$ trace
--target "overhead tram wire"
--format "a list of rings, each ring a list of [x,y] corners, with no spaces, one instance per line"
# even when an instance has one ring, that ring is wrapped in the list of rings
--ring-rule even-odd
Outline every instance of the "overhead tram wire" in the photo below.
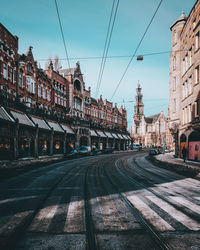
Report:
[[[102,71],[103,63],[105,55],[107,45],[108,39],[110,28],[112,18],[113,14],[114,6],[116,0],[113,0],[113,2],[110,15],[109,24],[107,29],[106,40],[104,46],[103,55],[101,59],[102,59],[101,62],[100,69],[97,82],[95,95],[97,98],[97,92],[100,80],[101,73]]]
[[[151,24],[152,23],[155,16],[157,12],[158,11],[161,4],[163,0],[161,0],[158,5],[148,25],[146,29],[145,30],[144,34],[143,34],[141,39],[140,39],[139,43],[134,52],[124,72],[117,86],[114,91],[113,96],[112,94],[111,100],[112,100],[121,83],[124,77],[127,72],[128,68],[129,68],[131,63],[137,52],[146,34]]]
[[[118,8],[119,4],[119,0],[117,0],[116,8],[115,11],[112,25],[110,34],[108,44],[106,50],[105,58],[104,59],[102,71],[99,84],[97,91],[97,96],[100,88],[101,83],[104,70],[107,57],[108,52],[110,45],[112,35],[113,31],[116,18]]]
[[[69,70],[70,68],[70,64],[68,54],[65,40],[63,30],[60,16],[58,6],[57,4],[57,0],[55,0],[55,4],[58,18],[61,32],[62,37],[65,51],[66,57],[68,64]]]
[[[151,56],[158,55],[167,54],[175,52],[179,52],[186,51],[187,53],[187,50],[178,50],[174,51],[167,51],[155,52],[144,54],[136,55],[133,57],[144,56],[142,57]],[[92,56],[94,57],[90,56],[92,57],[72,57],[67,59],[72,60],[89,60],[102,59],[102,57],[100,56]],[[110,55],[112,56],[107,56],[107,59],[118,58],[130,58],[133,56],[131,55]],[[38,61],[46,61],[49,59],[45,58],[47,59],[42,58],[44,59],[35,59]],[[59,58],[59,60],[65,60],[68,58]]]

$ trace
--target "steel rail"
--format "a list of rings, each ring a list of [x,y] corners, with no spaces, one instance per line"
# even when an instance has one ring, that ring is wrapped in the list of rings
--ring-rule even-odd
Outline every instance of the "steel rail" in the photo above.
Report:
[[[145,189],[150,192],[157,197],[166,202],[170,205],[174,207],[174,208],[196,220],[199,222],[200,222],[200,220],[199,216],[196,216],[190,213],[189,213],[181,207],[180,207],[175,204],[171,202],[162,195],[148,187],[144,184],[140,182],[139,182],[129,175],[127,174],[123,171],[117,166],[116,167],[118,170],[120,174],[129,179],[129,181],[133,183],[134,184],[136,184],[141,187]],[[124,165],[125,169],[129,168],[129,172],[131,175],[135,175],[134,174],[129,167],[125,166]],[[135,159],[134,162],[138,167],[139,165],[139,164],[135,162]]]
[[[28,216],[28,218],[25,218],[24,222],[19,225],[9,236],[5,241],[1,242],[0,243],[0,249],[2,246],[2,249],[15,249],[16,244],[21,241],[23,237],[26,232],[26,231],[33,221],[36,215],[45,203],[48,198],[51,194],[68,174],[69,176],[69,179],[68,177],[67,182],[74,178],[74,175],[69,175],[69,173],[76,168],[80,166],[71,166],[73,167],[69,168],[67,172],[59,178],[58,179],[54,185],[50,188],[49,189],[42,199],[41,199],[31,215]],[[26,189],[28,187],[27,185]]]
[[[109,181],[115,189],[120,197],[121,199],[124,203],[130,210],[133,215],[138,219],[144,228],[155,240],[157,244],[160,248],[160,249],[165,250],[172,250],[172,249],[167,242],[164,241],[164,240],[152,227],[145,219],[135,208],[133,205],[120,191],[117,184],[113,182],[113,181],[109,175],[106,169],[104,167],[104,170],[105,174]]]

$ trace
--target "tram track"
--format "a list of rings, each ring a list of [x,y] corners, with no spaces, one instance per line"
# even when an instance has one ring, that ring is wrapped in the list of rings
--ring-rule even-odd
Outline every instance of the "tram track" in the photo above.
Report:
[[[152,227],[145,219],[135,208],[133,204],[129,201],[125,195],[121,193],[116,182],[114,182],[112,177],[109,175],[108,171],[107,171],[104,166],[104,171],[105,175],[109,181],[115,189],[121,199],[124,203],[129,209],[134,216],[138,219],[145,230],[146,231],[149,233],[156,242],[159,249],[166,250],[172,250],[172,249],[168,244]]]

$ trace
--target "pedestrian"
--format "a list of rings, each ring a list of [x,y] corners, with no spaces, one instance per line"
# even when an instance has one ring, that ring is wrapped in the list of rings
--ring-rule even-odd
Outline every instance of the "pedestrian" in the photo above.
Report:
[[[186,150],[185,145],[182,150],[182,156],[183,154],[184,163],[186,161],[187,149]]]

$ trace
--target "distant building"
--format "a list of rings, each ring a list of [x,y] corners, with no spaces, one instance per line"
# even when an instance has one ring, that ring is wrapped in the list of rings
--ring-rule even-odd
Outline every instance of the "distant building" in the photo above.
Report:
[[[182,156],[182,148],[187,147],[188,158],[192,160],[196,160],[200,161],[200,81],[199,83],[200,75],[200,14],[200,1],[198,0],[193,7],[188,17],[184,13],[174,22],[170,28],[172,33],[172,47],[170,57],[170,84],[169,89],[170,93],[169,112],[169,124],[170,130],[174,138],[176,153],[177,156]]]
[[[136,100],[134,108],[134,112],[133,121],[131,128],[131,136],[133,139],[134,143],[141,144],[144,146],[148,147],[155,146],[165,146],[169,148],[170,144],[168,136],[168,123],[163,111],[162,111],[158,114],[157,114],[147,117],[144,116],[144,106],[142,98],[143,98],[141,85],[139,83],[138,86],[136,90]]]

